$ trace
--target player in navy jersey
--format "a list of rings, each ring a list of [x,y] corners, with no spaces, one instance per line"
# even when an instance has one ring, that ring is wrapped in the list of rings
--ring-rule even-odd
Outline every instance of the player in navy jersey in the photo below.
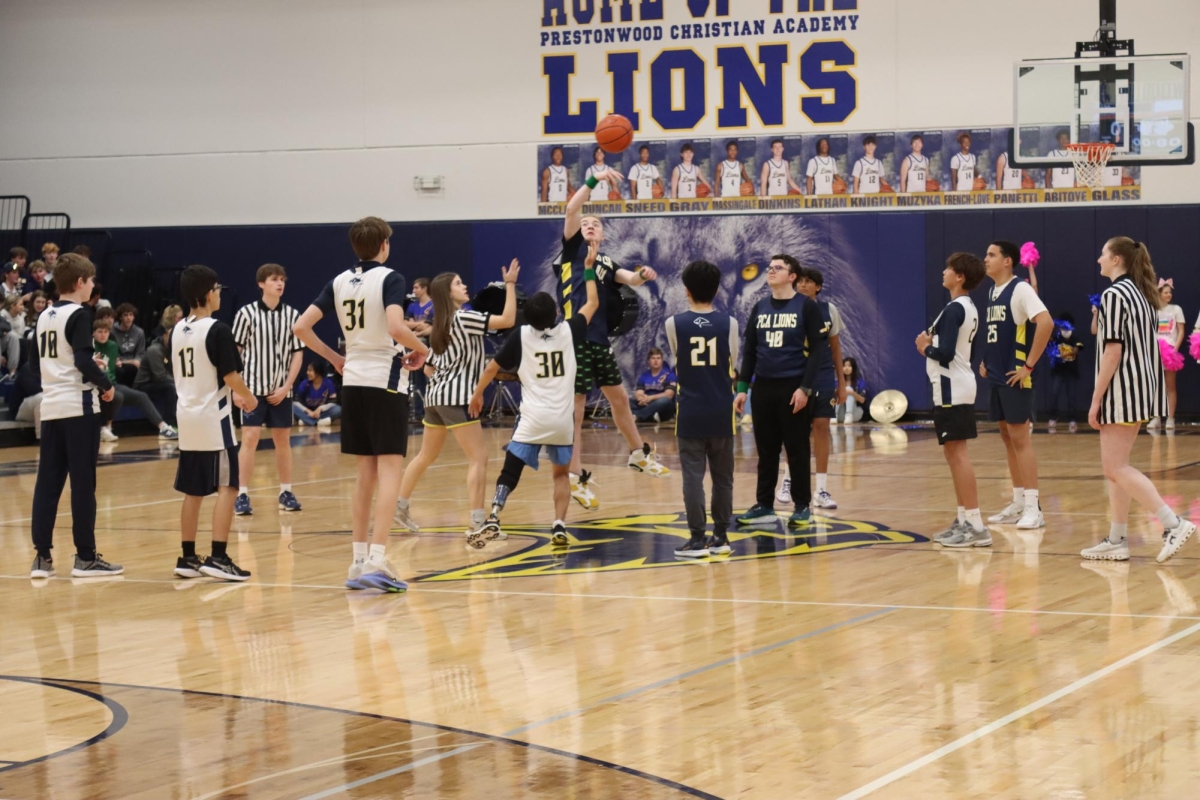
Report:
[[[977,384],[971,368],[972,345],[979,327],[979,314],[968,293],[982,282],[985,273],[982,261],[969,253],[955,253],[947,261],[943,274],[943,286],[951,292],[951,300],[928,329],[919,334],[914,344],[926,361],[926,371],[932,385],[935,430],[952,475],[958,507],[958,516],[948,529],[934,536],[933,541],[948,547],[979,547],[991,545],[991,536],[981,517],[974,471],[967,452],[967,442],[977,437],[974,406]]]
[[[778,519],[774,511],[774,499],[781,449],[786,450],[792,478],[795,509],[787,524],[794,526],[807,525],[811,517],[810,456],[809,438],[812,426],[811,403],[823,353],[828,346],[820,310],[816,302],[798,293],[795,287],[801,276],[801,266],[791,255],[774,255],[768,267],[767,282],[772,296],[758,301],[750,313],[744,338],[743,356],[735,406],[738,415],[743,413],[750,384],[754,382],[754,431],[758,457],[756,504],[738,519],[739,524],[773,523]]]
[[[714,311],[713,301],[720,286],[720,269],[709,262],[699,261],[689,264],[683,271],[682,278],[690,310],[670,317],[666,322],[667,338],[675,358],[678,383],[676,431],[683,478],[683,491],[690,537],[688,542],[675,550],[677,556],[700,557],[732,552],[726,533],[732,513],[732,496],[734,477],[734,454],[733,369],[738,353],[738,332],[736,320],[726,314]],[[713,535],[705,540],[706,521],[704,487],[706,464],[713,482],[712,506]]]
[[[820,269],[803,267],[797,286],[799,292],[816,301],[821,313],[824,331],[829,344],[822,357],[812,404],[814,461],[816,469],[813,505],[822,509],[836,509],[838,505],[827,489],[829,459],[831,448],[830,426],[836,415],[837,406],[845,401],[847,386],[843,370],[834,366],[842,363],[841,335],[846,329],[840,312],[832,302],[819,298],[825,283]],[[790,501],[790,483],[786,490],[782,487],[776,498],[784,502]]]

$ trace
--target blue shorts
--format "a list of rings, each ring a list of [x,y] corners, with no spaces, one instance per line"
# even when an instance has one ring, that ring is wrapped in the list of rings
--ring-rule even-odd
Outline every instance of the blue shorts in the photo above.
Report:
[[[989,422],[1004,422],[1011,425],[1016,424],[1025,424],[1033,419],[1034,394],[1033,390],[1004,385],[991,384],[989,403]]]
[[[570,462],[573,451],[573,446],[564,446],[521,443],[513,441],[508,444],[506,448],[507,452],[517,457],[534,470],[538,470],[538,460],[541,449],[545,446],[549,460],[555,466],[567,466]]]
[[[253,412],[242,412],[242,427],[259,427],[265,425],[269,428],[275,429],[282,428],[291,428],[293,424],[293,417],[292,398],[287,398],[277,406],[269,404],[265,396],[257,396],[258,404]]]

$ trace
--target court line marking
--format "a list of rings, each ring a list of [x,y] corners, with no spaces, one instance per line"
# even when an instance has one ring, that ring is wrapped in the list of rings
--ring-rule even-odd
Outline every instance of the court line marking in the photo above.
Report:
[[[660,688],[723,667],[732,665],[749,658],[768,653],[811,638],[891,613],[895,609],[886,607],[819,628],[794,637],[745,652],[639,687],[600,700],[587,706],[560,713],[544,719],[505,732],[501,736],[510,737],[571,717],[581,715],[606,705],[617,703],[634,696]]]
[[[392,769],[371,775],[361,779],[316,793],[304,796],[301,800],[318,800],[347,792],[360,787],[440,761],[483,747],[484,743],[473,743],[458,747],[448,752],[429,756]]]
[[[625,595],[559,592],[515,591],[485,589],[456,589],[436,587],[417,583],[419,593],[476,594],[503,597],[554,597],[608,600],[633,600],[772,605],[927,611],[1041,615],[1098,618],[1158,619],[1187,621],[1200,620],[1200,615],[1149,614],[1073,611],[1041,609],[1003,608],[884,603],[862,603],[770,599],[663,596],[659,595]],[[112,579],[83,578],[74,580],[108,586],[123,584],[163,584],[175,586],[191,585],[215,587],[229,585],[224,581],[198,579],[185,584],[180,580],[127,578],[119,576]],[[251,581],[237,586],[288,589],[304,589],[349,592],[344,585],[270,583]],[[0,579],[26,581],[31,580],[27,575],[0,575]],[[62,576],[46,580],[51,582],[72,581]]]
[[[1119,670],[1199,631],[1200,627],[1198,623],[1137,651],[999,719],[978,728],[970,733],[899,768],[853,791],[841,796],[838,800],[858,800],[990,734]]]

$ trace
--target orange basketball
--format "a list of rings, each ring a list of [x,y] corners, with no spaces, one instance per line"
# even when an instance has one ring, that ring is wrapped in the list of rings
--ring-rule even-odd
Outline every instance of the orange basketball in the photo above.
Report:
[[[707,184],[699,183],[696,188],[696,194],[698,198],[707,198],[711,196],[711,190]]]
[[[1137,185],[1136,180],[1132,177],[1127,175],[1123,175],[1121,182],[1122,186],[1132,186]]]
[[[1021,185],[1023,189],[1027,190],[1036,188],[1036,184],[1034,180],[1030,177],[1024,174]]]
[[[931,179],[927,179],[926,183],[925,192],[940,192],[941,190],[940,184],[937,180]]]
[[[801,195],[801,193],[798,189],[794,188],[789,188],[788,195]]]
[[[986,179],[981,176],[977,176],[974,180],[973,185],[973,191],[982,191],[987,189]]]
[[[653,183],[651,191],[652,197],[655,199],[660,199],[664,197],[664,191],[662,187],[657,183]]]
[[[880,191],[882,193],[889,193],[887,194],[895,193],[894,189],[888,182],[881,180]]]
[[[740,185],[740,195],[744,197],[747,196],[751,196],[755,195],[754,185],[750,182],[743,181]]]
[[[608,201],[618,201],[622,200],[622,196],[619,190],[615,189],[611,189],[608,195]]]
[[[622,152],[633,142],[633,129],[629,119],[615,113],[602,119],[595,130],[596,141],[605,152],[614,154]]]
[[[848,191],[848,186],[845,180],[840,176],[835,176],[832,185],[832,192],[835,194],[846,194]]]

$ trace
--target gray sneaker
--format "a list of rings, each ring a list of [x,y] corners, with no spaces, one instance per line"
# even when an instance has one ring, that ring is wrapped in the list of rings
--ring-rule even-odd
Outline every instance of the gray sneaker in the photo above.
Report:
[[[394,522],[403,528],[411,532],[416,533],[420,531],[419,527],[412,518],[408,508],[401,508],[398,503],[396,509],[394,516]]]
[[[35,555],[30,574],[30,578],[49,578],[55,576],[55,571],[52,559],[44,558],[39,555]]]
[[[98,554],[95,555],[93,560],[85,561],[76,554],[71,576],[78,578],[112,576],[124,574],[122,565],[109,563]]]
[[[931,538],[933,542],[941,544],[944,540],[951,539],[958,535],[965,524],[956,518],[948,528],[932,536]]]
[[[945,539],[940,542],[944,547],[958,548],[981,547],[988,547],[992,545],[992,539],[989,531],[986,527],[983,531],[976,531],[970,525],[964,524],[955,536]]]

